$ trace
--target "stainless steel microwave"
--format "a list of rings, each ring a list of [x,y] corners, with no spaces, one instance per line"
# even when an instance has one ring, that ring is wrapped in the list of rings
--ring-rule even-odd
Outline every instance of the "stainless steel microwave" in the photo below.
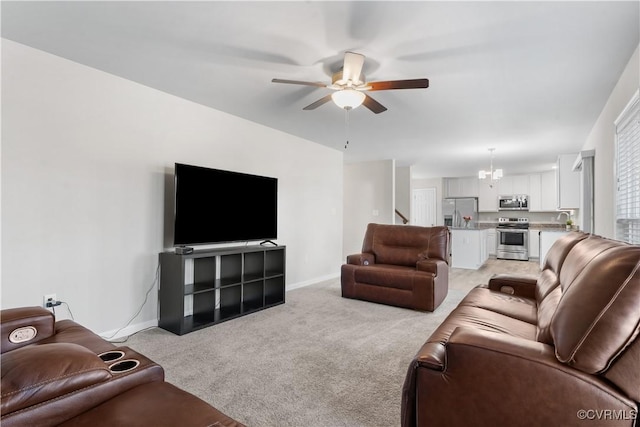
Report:
[[[499,196],[498,211],[529,211],[528,196],[526,195],[510,195],[508,196]]]

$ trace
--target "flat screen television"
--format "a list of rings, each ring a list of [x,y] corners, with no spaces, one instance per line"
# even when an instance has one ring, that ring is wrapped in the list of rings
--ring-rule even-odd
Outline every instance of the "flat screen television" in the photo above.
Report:
[[[174,209],[174,246],[180,246],[215,243],[260,240],[272,240],[277,238],[277,202],[278,180],[274,178],[176,163],[174,179],[175,190]]]

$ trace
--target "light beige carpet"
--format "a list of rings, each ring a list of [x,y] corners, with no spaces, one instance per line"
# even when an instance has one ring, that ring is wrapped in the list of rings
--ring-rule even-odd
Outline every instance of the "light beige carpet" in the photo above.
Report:
[[[341,298],[339,280],[332,280],[288,292],[285,304],[178,337],[157,327],[131,337],[125,344],[154,360],[165,368],[167,380],[203,399],[233,418],[250,426],[399,426],[401,390],[407,368],[414,355],[426,339],[471,288],[486,281],[494,273],[514,272],[536,274],[538,270],[536,263],[491,260],[478,271],[455,269],[451,270],[449,294],[443,304],[433,313],[426,313],[355,300]]]

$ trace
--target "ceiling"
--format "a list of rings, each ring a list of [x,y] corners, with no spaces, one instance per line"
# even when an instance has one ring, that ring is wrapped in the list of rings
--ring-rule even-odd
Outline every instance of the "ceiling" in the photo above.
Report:
[[[413,177],[470,176],[489,166],[489,148],[495,147],[495,166],[503,168],[506,175],[550,169],[558,153],[579,152],[613,88],[640,41],[640,4],[637,0],[621,2],[427,1],[324,2],[320,1],[80,2],[1,2],[3,37],[234,115],[343,151],[346,163],[395,158],[399,166],[413,166]],[[371,96],[389,109],[377,115],[363,107],[350,111],[347,126],[346,113],[330,102],[310,112],[302,108],[331,92],[325,88],[270,83],[272,78],[325,82],[339,69],[345,50],[365,54],[364,73],[368,81],[429,78],[430,88],[371,92]]]

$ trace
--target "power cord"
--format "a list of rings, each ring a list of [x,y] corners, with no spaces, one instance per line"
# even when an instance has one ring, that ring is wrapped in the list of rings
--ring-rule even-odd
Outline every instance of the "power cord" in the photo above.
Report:
[[[52,300],[48,302],[47,303],[47,307],[51,308],[54,315],[55,316],[56,315],[55,308],[56,307],[62,305],[60,304],[65,304],[66,307],[68,312],[71,317],[71,320],[75,320],[72,312],[68,303],[64,301],[57,300]]]
[[[130,320],[123,326],[114,332],[111,336],[107,337],[101,337],[106,340],[110,340],[122,330],[131,324],[131,323],[140,313],[147,302],[149,295],[155,286],[158,282],[160,269],[160,264],[158,263],[156,270],[154,279],[151,285],[147,291],[144,300],[142,304],[138,310]],[[110,341],[114,343],[119,343],[126,342],[128,338],[123,341]],[[143,331],[139,331],[135,333],[142,332]]]
[[[156,326],[152,326],[145,328],[129,335],[124,338],[124,339],[116,341],[117,340],[111,340],[108,342],[115,344],[120,344],[128,342],[129,339],[134,336],[142,332],[152,329],[156,328]]]

